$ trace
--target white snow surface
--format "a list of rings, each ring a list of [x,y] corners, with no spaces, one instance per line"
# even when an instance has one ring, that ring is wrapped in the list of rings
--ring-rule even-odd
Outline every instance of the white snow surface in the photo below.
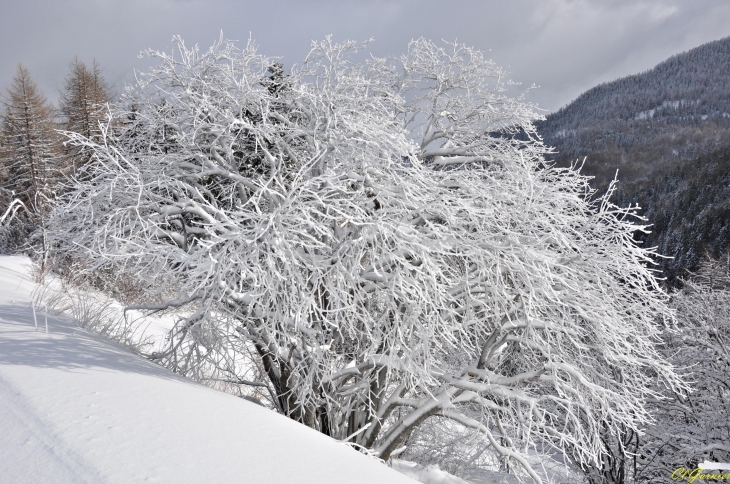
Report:
[[[36,332],[31,307],[31,293],[36,285],[32,282],[28,258],[0,255],[0,482],[17,483],[193,483],[411,483],[415,481],[339,442],[255,404],[184,379],[99,336],[76,327],[69,317],[48,316],[49,334],[45,333],[45,313],[37,312],[38,328]]]
[[[392,461],[392,468],[424,484],[470,484],[466,481],[441,470],[436,466],[427,466],[425,467],[413,462],[397,460]]]

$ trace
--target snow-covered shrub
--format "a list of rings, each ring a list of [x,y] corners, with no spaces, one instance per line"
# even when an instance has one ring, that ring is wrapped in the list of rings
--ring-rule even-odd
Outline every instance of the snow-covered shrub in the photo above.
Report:
[[[64,283],[59,277],[52,277],[45,280],[43,284],[38,286],[33,295],[35,304],[39,307],[43,307],[46,312],[57,314],[63,314],[72,318],[79,327],[87,329],[126,346],[134,351],[142,353],[153,345],[149,338],[145,336],[144,329],[135,316],[128,317],[120,303],[107,295],[89,288],[82,288],[72,284]]]

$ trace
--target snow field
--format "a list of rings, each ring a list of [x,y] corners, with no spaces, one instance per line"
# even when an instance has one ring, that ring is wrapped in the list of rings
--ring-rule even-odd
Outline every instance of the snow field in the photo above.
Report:
[[[257,405],[182,378],[91,332],[78,328],[69,317],[48,315],[49,335],[44,330],[45,312],[37,311],[39,328],[36,332],[30,302],[35,285],[30,278],[30,262],[24,257],[0,256],[0,470],[0,482],[17,483],[132,483],[136,482],[181,483],[405,483],[414,481],[341,443]]]

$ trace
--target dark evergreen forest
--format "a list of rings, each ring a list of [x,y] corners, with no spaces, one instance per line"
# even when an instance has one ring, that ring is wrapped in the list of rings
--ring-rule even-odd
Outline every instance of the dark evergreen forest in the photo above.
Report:
[[[597,86],[536,125],[547,144],[556,148],[554,159],[560,166],[585,159],[582,172],[594,177],[593,186],[601,192],[616,175],[619,181],[615,197],[619,205],[638,204],[653,227],[651,234],[638,236],[649,246],[658,246],[659,252],[670,258],[657,261],[671,284],[694,269],[708,255],[716,258],[727,252],[730,242],[728,235],[728,179],[730,171],[730,38],[725,38],[672,57],[648,71]]]

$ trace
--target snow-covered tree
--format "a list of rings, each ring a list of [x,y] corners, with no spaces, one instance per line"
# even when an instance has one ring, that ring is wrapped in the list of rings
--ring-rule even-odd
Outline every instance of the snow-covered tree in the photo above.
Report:
[[[676,310],[677,326],[665,332],[661,350],[671,362],[684,372],[692,390],[687,394],[668,392],[663,399],[651,403],[658,421],[648,428],[642,438],[637,465],[636,481],[651,483],[667,477],[667,472],[682,467],[692,470],[704,461],[719,462],[730,462],[730,268],[726,255],[723,261],[708,260],[703,263],[698,272],[683,282],[685,288],[674,293],[671,304]]]
[[[11,236],[15,240],[3,243],[16,246],[24,243],[23,239],[32,231],[43,226],[49,212],[56,179],[56,166],[60,144],[53,122],[53,109],[31,78],[28,69],[20,65],[4,100],[0,132],[0,185],[2,192],[0,199],[3,203],[0,211],[20,215],[14,219],[23,227],[17,227]],[[45,237],[40,233],[38,248],[45,255]],[[13,217],[5,217],[7,223]]]
[[[404,56],[351,63],[351,54],[365,46],[355,43],[316,42],[305,61],[286,75],[250,43],[242,50],[220,41],[205,53],[178,40],[176,53],[147,52],[160,62],[112,107],[99,142],[69,132],[70,143],[93,151],[93,159],[53,217],[57,257],[92,272],[109,267],[137,280],[147,295],[136,308],[176,311],[180,318],[166,350],[149,356],[182,373],[198,378],[256,385],[274,408],[307,425],[387,459],[402,453],[415,429],[437,420],[480,437],[495,466],[540,481],[542,472],[528,456],[535,452],[561,454],[577,465],[590,465],[600,458],[602,433],[637,429],[650,419],[644,402],[657,394],[644,375],[651,371],[673,388],[681,382],[654,349],[658,320],[671,317],[666,297],[647,268],[653,255],[633,242],[632,210],[614,207],[607,197],[592,198],[586,180],[577,171],[552,167],[543,160],[546,149],[533,130],[534,109],[520,98],[507,97],[505,73],[471,47],[414,40]]]

